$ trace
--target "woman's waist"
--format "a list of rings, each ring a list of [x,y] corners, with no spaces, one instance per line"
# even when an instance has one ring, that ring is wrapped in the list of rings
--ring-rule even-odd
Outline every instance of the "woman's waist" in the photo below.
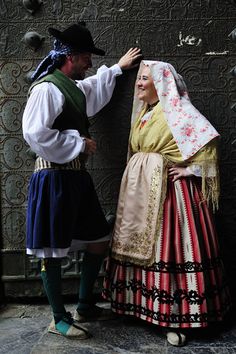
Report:
[[[164,163],[165,167],[170,167],[176,164],[176,161],[172,161],[165,156],[165,155],[160,152],[156,152],[150,151],[151,152],[143,151],[138,151],[134,153],[133,154],[129,161],[139,161],[143,162],[143,163],[148,161],[151,162]]]

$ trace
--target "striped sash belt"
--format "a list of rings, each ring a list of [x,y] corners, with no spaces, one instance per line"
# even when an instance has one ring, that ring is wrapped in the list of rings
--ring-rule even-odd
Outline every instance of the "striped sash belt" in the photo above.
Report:
[[[44,169],[61,170],[80,170],[81,168],[81,164],[79,158],[80,157],[78,157],[71,161],[67,163],[63,164],[59,164],[48,161],[38,156],[35,162],[35,167],[34,172],[37,172]]]

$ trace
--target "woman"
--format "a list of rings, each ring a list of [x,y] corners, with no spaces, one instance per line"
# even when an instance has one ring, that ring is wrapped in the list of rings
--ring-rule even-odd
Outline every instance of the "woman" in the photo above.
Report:
[[[140,66],[135,92],[129,146],[130,150],[128,163],[122,179],[115,226],[111,248],[111,256],[108,263],[104,294],[107,299],[111,299],[112,310],[119,314],[132,315],[157,325],[168,328],[167,339],[170,344],[179,346],[184,344],[186,340],[185,329],[206,327],[210,321],[220,321],[230,306],[230,298],[223,274],[223,268],[219,254],[216,232],[208,205],[218,208],[219,187],[216,146],[219,134],[209,122],[190,102],[183,79],[170,64],[157,61],[143,61]]]

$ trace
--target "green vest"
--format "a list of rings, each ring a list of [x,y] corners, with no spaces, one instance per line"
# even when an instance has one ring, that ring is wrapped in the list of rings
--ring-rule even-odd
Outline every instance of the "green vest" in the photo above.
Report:
[[[55,69],[53,73],[46,76],[32,84],[30,88],[29,93],[37,85],[43,82],[52,82],[61,92],[65,96],[65,101],[62,113],[56,118],[54,123],[51,129],[57,129],[61,131],[69,129],[77,130],[81,136],[90,137],[88,129],[89,127],[89,123],[88,118],[86,112],[86,99],[84,93],[76,86],[75,82],[62,73],[59,69]]]

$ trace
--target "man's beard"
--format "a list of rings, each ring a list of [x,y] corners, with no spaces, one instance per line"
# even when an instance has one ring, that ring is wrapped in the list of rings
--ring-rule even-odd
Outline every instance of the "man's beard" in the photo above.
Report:
[[[83,80],[85,77],[85,73],[75,73],[71,75],[71,79],[74,80]]]

